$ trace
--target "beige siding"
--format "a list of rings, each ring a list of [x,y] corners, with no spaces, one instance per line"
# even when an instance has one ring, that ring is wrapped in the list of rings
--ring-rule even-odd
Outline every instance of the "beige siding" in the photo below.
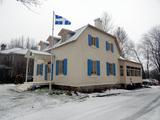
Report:
[[[82,46],[83,60],[83,73],[82,78],[83,76],[82,86],[95,85],[113,84],[118,84],[119,82],[119,75],[118,60],[119,54],[116,46],[114,41],[112,37],[107,36],[107,35],[100,32],[96,30],[90,29],[92,28],[87,28],[87,29],[80,38],[82,42]],[[88,77],[87,70],[87,61],[88,59],[97,60],[101,61],[100,62],[100,76],[95,75],[89,76]],[[107,76],[106,73],[106,62],[113,63],[117,64],[116,65],[116,76]],[[91,47],[88,44],[88,34],[90,34],[95,37],[99,37],[99,48]],[[106,41],[110,41],[109,42],[114,44],[114,53],[113,53],[110,51],[106,51]]]
[[[53,50],[56,57],[56,60],[61,60],[65,58],[67,58],[67,73],[66,77],[65,75],[60,75],[56,76],[54,71],[54,80],[55,84],[59,85],[74,86],[79,86],[81,81],[82,81],[82,56],[80,40],[79,40],[75,42],[73,42],[70,44],[63,45],[62,47],[59,47]]]
[[[126,65],[140,66],[140,64],[135,64],[131,62],[129,62],[119,61],[119,59],[120,55],[117,47],[115,42],[115,38],[112,37],[102,32],[97,30],[90,27],[88,27],[79,37],[77,40],[71,43],[66,44],[54,49],[53,52],[57,58],[54,59],[58,60],[62,60],[67,57],[67,75],[59,75],[57,76],[55,71],[56,66],[54,62],[54,78],[53,82],[57,85],[71,86],[76,87],[85,86],[98,85],[119,84],[123,83],[125,84],[129,84],[131,79],[132,79],[133,83],[138,83],[142,81],[142,77],[127,77],[126,74]],[[97,60],[101,61],[100,62],[100,76],[94,75],[88,76],[87,59]],[[107,77],[106,70],[106,62],[111,63],[115,63],[116,65],[116,76],[111,75]],[[88,34],[90,34],[95,37],[99,37],[99,48],[94,47],[88,45]],[[34,81],[41,81],[45,82],[44,78],[44,74],[41,76],[36,77],[36,64],[39,63],[45,63],[45,61],[42,61],[37,59],[35,60],[34,73]],[[106,41],[113,44],[114,46],[114,50],[113,54],[111,51],[106,51]],[[124,76],[120,78],[120,65],[123,65],[124,71]],[[50,74],[48,74],[48,80],[50,80]]]

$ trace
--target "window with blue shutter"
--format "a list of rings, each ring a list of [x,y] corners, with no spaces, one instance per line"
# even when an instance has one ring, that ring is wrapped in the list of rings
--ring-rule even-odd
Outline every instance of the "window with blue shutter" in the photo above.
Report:
[[[116,66],[117,65],[113,64],[113,73],[115,77],[116,75]]]
[[[56,64],[56,75],[58,75],[59,71],[59,61],[57,59]]]
[[[67,75],[67,59],[64,59],[63,64],[63,74],[66,75]]]
[[[92,72],[92,60],[88,59],[87,63],[88,67],[88,76],[91,76]]]
[[[89,33],[88,35],[88,45],[91,46],[92,44],[92,37]]]
[[[110,72],[109,63],[106,63],[106,68],[107,76],[111,75],[110,74]]]
[[[51,73],[51,80],[53,80],[53,77],[54,73],[53,75],[54,71],[54,64],[52,62]]]
[[[100,38],[96,37],[96,47],[99,48],[99,39]]]
[[[47,80],[47,76],[48,70],[47,72],[48,66],[49,65],[45,64],[45,73],[44,77],[46,81]]]
[[[96,66],[97,70],[97,75],[100,76],[100,61],[97,61],[96,65],[98,66]]]

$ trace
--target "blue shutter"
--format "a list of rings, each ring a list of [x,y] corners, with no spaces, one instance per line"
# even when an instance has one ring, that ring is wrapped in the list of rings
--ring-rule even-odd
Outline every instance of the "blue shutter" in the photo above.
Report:
[[[114,76],[116,76],[116,66],[117,65],[113,64],[113,68],[114,72],[113,70]]]
[[[96,65],[97,71],[97,75],[100,76],[100,61],[97,61]]]
[[[41,75],[43,75],[43,64],[41,64],[42,68],[41,67],[42,71],[41,69],[42,73]]]
[[[89,33],[88,35],[88,45],[91,46],[92,44],[92,37]]]
[[[109,63],[106,63],[106,69],[107,75],[108,77],[110,73],[109,70]]]
[[[58,75],[59,67],[59,61],[56,61],[56,75]]]
[[[96,47],[99,48],[99,39],[100,38],[96,37]]]
[[[41,64],[39,64],[40,76],[42,72],[40,71],[42,71],[41,66]]]
[[[48,74],[47,68],[47,64],[45,64],[45,74],[44,77],[46,81],[47,79],[47,72]]]
[[[66,75],[67,75],[67,59],[64,59],[63,62],[63,74]]]
[[[52,62],[51,73],[51,80],[53,80],[54,67],[54,64]]]
[[[38,68],[39,64],[37,64],[36,70],[36,74],[38,77],[38,72],[39,66]]]
[[[92,64],[93,64],[92,60],[88,59],[87,63],[88,65],[88,76],[91,76],[92,72]]]
[[[43,64],[40,64],[40,75],[43,75]]]
[[[109,49],[109,44],[107,40],[106,42],[106,51],[110,50]]]

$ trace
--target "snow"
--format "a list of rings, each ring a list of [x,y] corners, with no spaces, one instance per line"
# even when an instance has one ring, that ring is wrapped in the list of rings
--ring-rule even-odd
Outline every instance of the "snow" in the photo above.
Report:
[[[63,40],[61,40],[52,47],[46,50],[47,51],[61,46],[67,44],[76,40],[77,40],[77,39],[81,34],[87,27],[89,25],[87,25],[83,27],[75,31],[74,30],[75,34],[74,35],[64,42],[61,41]]]
[[[19,93],[13,90],[17,87],[14,85],[0,85],[0,120],[83,120],[81,119],[88,120],[107,120],[105,119],[114,120],[160,120],[160,86],[155,86],[151,88],[146,88],[134,90],[115,89],[108,91],[103,92],[105,93],[96,93],[88,94],[78,93],[80,96],[76,96],[73,92],[73,96],[68,96],[63,93],[59,95],[48,95],[48,89],[43,89],[34,91],[24,92]],[[98,96],[102,96],[104,95],[110,95],[112,96],[96,97]]]
[[[21,48],[11,48],[13,49],[9,49],[1,51],[0,52],[0,53],[4,54],[8,54],[13,53],[17,51],[21,51],[23,49]]]
[[[29,49],[21,48],[13,48],[11,49],[0,51],[0,53],[5,54],[15,54],[26,55],[26,54]],[[36,50],[30,50],[31,52],[35,54],[48,55],[50,56],[51,54],[47,52]]]

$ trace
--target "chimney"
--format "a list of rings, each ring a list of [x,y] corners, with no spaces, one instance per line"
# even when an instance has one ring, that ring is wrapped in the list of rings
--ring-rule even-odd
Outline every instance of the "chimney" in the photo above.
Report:
[[[103,30],[102,21],[100,18],[98,18],[94,20],[95,24],[95,27],[101,30]]]

